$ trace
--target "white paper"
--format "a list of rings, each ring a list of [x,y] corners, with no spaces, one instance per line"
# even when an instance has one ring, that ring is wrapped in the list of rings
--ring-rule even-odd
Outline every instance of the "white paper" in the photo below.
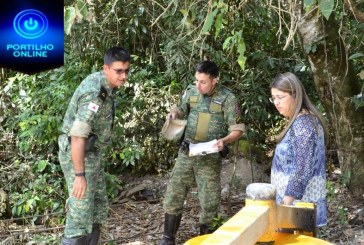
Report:
[[[215,138],[214,140],[207,142],[194,144],[192,143],[189,144],[189,156],[193,156],[204,155],[218,152],[218,148],[215,146],[214,145],[217,141]]]

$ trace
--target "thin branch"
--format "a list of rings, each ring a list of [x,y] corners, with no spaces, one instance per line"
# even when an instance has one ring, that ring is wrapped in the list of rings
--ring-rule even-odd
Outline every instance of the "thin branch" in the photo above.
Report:
[[[244,7],[248,2],[248,0],[244,0],[240,2],[237,8],[238,11],[242,10]]]
[[[160,7],[165,11],[167,9],[165,7],[156,1],[154,0],[152,0],[152,5],[154,3]]]
[[[296,8],[296,1],[294,1],[294,4],[291,0],[290,2],[290,11],[291,23],[288,36],[286,40],[286,43],[283,49],[284,50],[286,50],[290,44],[292,42],[297,29],[297,20],[295,16],[294,11]]]
[[[173,3],[173,1],[170,1],[170,2],[166,8],[164,9],[163,13],[158,16],[151,25],[150,27],[153,27],[159,20],[168,10],[172,5]]]
[[[285,10],[281,8],[280,3],[279,1],[279,5],[278,7],[271,5],[271,9],[276,12],[279,18],[279,26],[278,30],[276,34],[278,36],[278,40],[279,40],[282,33],[282,21],[284,25],[287,29],[289,29],[288,25],[282,16],[282,12],[288,14],[290,14],[290,12]]]
[[[344,0],[344,4],[346,8],[347,7],[351,12],[356,20],[362,23],[364,23],[364,13],[360,11],[360,10],[356,8],[356,4],[351,0]]]
[[[204,21],[201,22],[201,24],[206,22],[209,14],[211,13],[212,9],[212,0],[209,0],[208,5],[206,16],[204,20]],[[202,29],[201,29],[197,37],[198,38],[195,38],[193,42],[192,51],[193,51],[196,44],[198,40],[200,40],[203,35],[202,33]],[[191,52],[190,59],[190,65],[192,61],[193,52]],[[206,41],[207,35],[202,38],[203,39],[202,44]],[[201,56],[202,49],[202,45],[200,47],[200,56]],[[201,59],[202,59],[202,57],[200,57]]]

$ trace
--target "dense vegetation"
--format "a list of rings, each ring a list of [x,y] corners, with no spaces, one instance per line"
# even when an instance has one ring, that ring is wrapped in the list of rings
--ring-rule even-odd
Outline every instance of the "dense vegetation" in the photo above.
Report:
[[[152,0],[128,1],[124,0],[106,1],[69,1],[65,2],[65,65],[57,69],[33,75],[20,74],[10,70],[2,69],[0,88],[0,158],[0,199],[8,200],[0,203],[0,218],[7,218],[63,211],[66,194],[65,185],[57,158],[57,137],[67,105],[76,87],[90,73],[101,69],[103,52],[111,46],[122,45],[134,55],[128,84],[118,91],[115,135],[112,143],[105,155],[109,196],[113,197],[122,183],[118,177],[124,171],[131,171],[138,175],[148,172],[165,173],[172,165],[177,145],[163,140],[159,134],[168,108],[177,101],[179,95],[187,85],[193,82],[194,63],[206,59],[213,59],[221,69],[220,81],[234,91],[240,100],[243,114],[242,120],[249,127],[245,138],[264,152],[270,152],[273,144],[269,137],[276,133],[282,120],[268,100],[270,80],[279,72],[292,71],[301,78],[310,96],[326,115],[315,88],[311,70],[301,40],[293,35],[289,26],[288,3],[272,1],[246,1],[228,0],[205,1],[193,0],[180,1],[164,0],[158,1]],[[364,71],[363,51],[364,25],[340,2],[332,1],[317,1],[321,8],[315,14],[326,14],[319,18],[335,18],[340,25],[339,35],[343,37],[350,54],[347,61],[351,63],[363,91]],[[364,107],[364,97],[359,94],[350,98],[358,109]],[[335,140],[328,150],[329,156],[335,156]],[[316,1],[304,1],[304,8],[313,8]],[[42,222],[35,218],[32,222]],[[328,158],[331,163],[334,158]]]

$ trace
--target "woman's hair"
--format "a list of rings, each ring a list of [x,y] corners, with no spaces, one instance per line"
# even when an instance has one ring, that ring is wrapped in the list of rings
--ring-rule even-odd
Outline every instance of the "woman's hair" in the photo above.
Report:
[[[287,73],[280,74],[273,80],[270,86],[271,89],[274,88],[280,91],[285,92],[290,94],[294,99],[293,105],[291,111],[289,111],[288,119],[288,123],[286,127],[276,136],[276,141],[280,142],[288,130],[302,110],[306,110],[308,114],[316,116],[324,129],[326,136],[325,124],[320,112],[318,111],[309,99],[303,86],[300,80],[293,74],[289,72],[285,72]],[[316,120],[314,120],[316,127],[317,129]]]

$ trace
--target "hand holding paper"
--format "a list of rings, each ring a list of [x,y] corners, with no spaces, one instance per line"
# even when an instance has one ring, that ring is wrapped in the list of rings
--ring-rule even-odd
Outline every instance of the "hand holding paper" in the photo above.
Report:
[[[189,144],[189,156],[193,156],[204,155],[218,152],[219,150],[215,144],[216,144],[217,140],[215,138],[214,140],[207,142],[202,143],[198,143],[194,144],[192,143]]]

